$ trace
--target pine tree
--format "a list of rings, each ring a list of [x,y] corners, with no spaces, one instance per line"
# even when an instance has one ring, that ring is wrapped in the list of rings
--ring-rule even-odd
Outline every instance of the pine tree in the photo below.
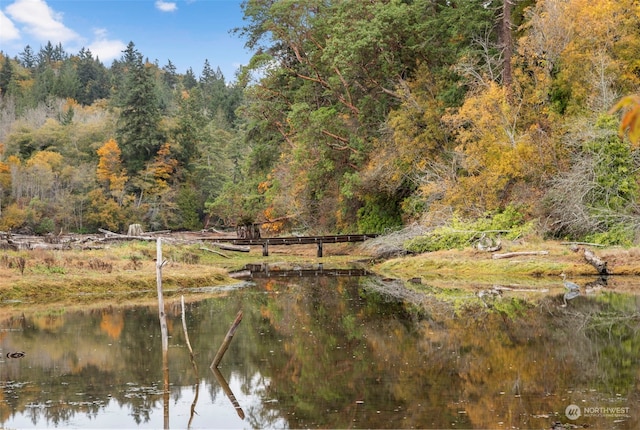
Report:
[[[191,67],[189,67],[186,72],[183,78],[183,85],[185,89],[189,90],[195,87],[198,83],[196,79],[193,71]]]
[[[11,80],[13,76],[13,67],[10,60],[8,56],[4,56],[4,61],[0,70],[0,95],[4,97],[7,93]]]
[[[176,89],[178,83],[178,79],[175,65],[169,59],[168,62],[162,69],[164,73],[163,76],[164,83],[171,89],[174,90]]]
[[[91,105],[96,99],[108,98],[110,89],[109,86],[108,73],[104,66],[98,60],[94,60],[91,51],[83,48],[78,55],[79,59],[77,69],[78,78],[80,87],[78,93],[78,102],[85,105]]]
[[[160,127],[161,115],[155,85],[155,80],[150,71],[143,62],[142,57],[131,44],[125,52],[125,63],[127,67],[125,77],[125,90],[116,132],[116,136],[125,160],[128,172],[133,175],[141,170],[146,162],[153,158],[164,140]]]
[[[36,65],[37,59],[30,45],[26,45],[23,51],[19,56],[20,57],[22,66],[31,71]]]

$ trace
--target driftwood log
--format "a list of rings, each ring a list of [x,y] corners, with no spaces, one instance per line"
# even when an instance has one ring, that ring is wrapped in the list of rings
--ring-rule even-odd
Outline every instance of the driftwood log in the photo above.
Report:
[[[216,250],[213,250],[206,247],[201,246],[199,249],[202,250],[217,254],[225,258],[230,258],[230,257]]]
[[[103,249],[108,242],[128,241],[156,241],[160,236],[166,243],[185,244],[208,243],[225,250],[240,252],[250,252],[250,246],[239,246],[228,243],[218,242],[222,235],[221,233],[211,234],[204,232],[173,232],[169,230],[145,232],[133,225],[127,233],[138,233],[135,235],[123,234],[104,229],[99,229],[99,234],[70,234],[48,235],[42,236],[10,233],[0,231],[0,250],[12,250],[16,251],[41,249],[46,250],[58,250],[77,249],[81,250],[94,249]]]
[[[512,252],[500,254],[494,254],[492,255],[492,259],[500,259],[516,257],[521,256],[545,255],[546,255],[550,254],[548,253],[550,252],[542,250],[544,251],[530,251]]]
[[[214,242],[210,244],[213,245],[221,249],[230,251],[243,252],[250,252],[250,248],[249,246],[245,246],[235,245],[219,242]]]
[[[584,258],[586,262],[593,266],[597,271],[599,275],[606,276],[611,274],[611,272],[607,266],[607,262],[603,260],[597,256],[590,250],[582,247],[572,246],[572,250],[575,252],[582,252]]]

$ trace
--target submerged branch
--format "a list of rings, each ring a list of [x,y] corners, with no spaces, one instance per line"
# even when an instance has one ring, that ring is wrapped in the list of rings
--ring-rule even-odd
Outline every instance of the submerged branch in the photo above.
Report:
[[[216,355],[210,367],[212,368],[217,368],[218,365],[229,346],[230,343],[242,319],[243,313],[242,311],[239,311],[225,338]]]

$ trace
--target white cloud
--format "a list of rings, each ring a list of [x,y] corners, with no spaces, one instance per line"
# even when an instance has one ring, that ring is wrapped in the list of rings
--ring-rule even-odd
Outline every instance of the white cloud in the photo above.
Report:
[[[42,0],[17,0],[5,8],[6,13],[15,21],[21,24],[22,29],[27,33],[31,34],[38,40],[42,42],[50,41],[55,44],[78,40],[79,38],[78,34],[63,24],[62,19],[62,14],[56,12],[48,6],[46,2]]]
[[[163,12],[172,12],[176,10],[177,10],[177,4],[174,2],[168,2],[161,0],[157,0],[155,3],[155,7],[159,10]]]
[[[103,28],[94,30],[95,39],[88,47],[94,57],[98,57],[101,62],[105,63],[109,61],[120,57],[126,48],[126,44],[120,40],[110,39],[107,38],[107,31]]]
[[[20,38],[20,34],[18,30],[10,19],[0,10],[0,42],[6,42],[12,40],[16,40]]]

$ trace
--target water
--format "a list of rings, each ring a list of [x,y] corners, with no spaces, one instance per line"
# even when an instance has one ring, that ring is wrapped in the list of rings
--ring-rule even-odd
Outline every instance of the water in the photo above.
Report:
[[[242,288],[222,290],[219,296],[186,304],[188,335],[195,354],[195,368],[191,361],[182,327],[180,302],[167,303],[169,335],[168,372],[163,371],[158,309],[145,307],[111,308],[84,312],[56,311],[0,321],[0,427],[9,428],[489,428],[549,428],[557,422],[600,428],[637,428],[640,424],[640,325],[638,298],[605,292],[589,297],[577,297],[563,309],[561,297],[550,297],[534,309],[505,298],[492,299],[486,306],[462,308],[436,300],[427,301],[423,311],[389,299],[372,286],[378,282],[366,277],[316,277],[289,279],[278,277],[259,279]],[[244,317],[215,375],[209,366],[239,310]]]

